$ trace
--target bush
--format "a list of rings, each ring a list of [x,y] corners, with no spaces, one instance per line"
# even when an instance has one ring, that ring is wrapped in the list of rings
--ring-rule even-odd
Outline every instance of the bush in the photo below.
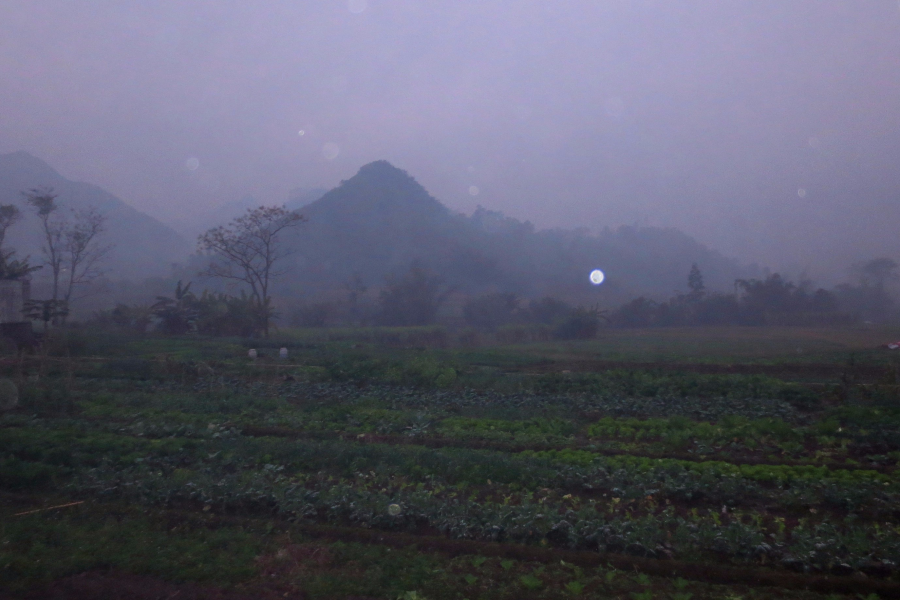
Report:
[[[497,329],[496,336],[498,342],[511,344],[516,343],[523,343],[545,341],[550,340],[552,330],[547,326],[543,324],[537,324],[535,325],[508,325]]]
[[[17,406],[19,398],[18,389],[14,382],[8,379],[0,379],[0,412],[10,410]]]
[[[519,299],[513,293],[495,293],[480,296],[470,300],[463,306],[462,313],[467,325],[486,331],[493,331],[516,320],[519,315]]]
[[[441,292],[442,284],[441,278],[414,262],[407,272],[401,276],[390,276],[379,297],[379,310],[375,316],[376,324],[390,326],[418,326],[429,325],[435,321],[438,309],[445,299],[448,292]]]
[[[292,313],[289,321],[291,326],[298,327],[308,327],[317,328],[324,327],[329,317],[334,313],[334,304],[322,302],[298,306]]]
[[[564,321],[570,314],[573,307],[562,301],[548,296],[536,301],[531,302],[528,309],[529,317],[533,322],[550,325]]]
[[[596,307],[590,308],[579,307],[572,310],[566,318],[557,325],[555,332],[556,337],[560,339],[590,339],[596,336],[600,326],[601,320],[606,320],[605,314]]]

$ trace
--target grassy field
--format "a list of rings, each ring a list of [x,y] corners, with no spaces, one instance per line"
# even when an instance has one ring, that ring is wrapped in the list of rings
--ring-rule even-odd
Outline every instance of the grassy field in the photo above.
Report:
[[[701,328],[603,332],[596,341],[462,346],[438,330],[283,331],[269,340],[126,337],[74,330],[48,344],[44,355],[0,358],[0,374],[19,386],[19,407],[0,415],[0,596],[38,598],[624,598],[900,598],[900,361],[880,344],[900,338],[900,329]],[[277,359],[279,347],[289,348],[289,360]],[[251,346],[261,354],[254,362],[246,357]]]

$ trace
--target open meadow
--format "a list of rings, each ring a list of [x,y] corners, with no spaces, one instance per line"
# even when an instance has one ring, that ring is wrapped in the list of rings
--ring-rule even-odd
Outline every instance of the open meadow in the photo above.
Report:
[[[18,385],[18,407],[0,414],[0,598],[273,598],[494,599],[618,598],[627,599],[899,598],[900,583],[900,354],[878,346],[900,338],[900,329],[698,328],[605,330],[589,341],[463,345],[438,328],[284,330],[266,340],[112,335],[75,328],[51,337],[38,354],[0,357],[0,375]]]

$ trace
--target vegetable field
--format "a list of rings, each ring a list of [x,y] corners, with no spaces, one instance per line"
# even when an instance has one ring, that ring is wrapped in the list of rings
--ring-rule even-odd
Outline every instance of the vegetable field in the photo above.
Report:
[[[900,598],[900,361],[869,344],[873,331],[760,330],[665,331],[665,357],[646,331],[581,343],[474,348],[429,348],[372,339],[289,332],[267,341],[98,337],[71,332],[43,355],[0,358],[0,374],[19,386],[19,406],[0,415],[0,593],[11,597],[354,598],[454,599],[497,598]],[[278,359],[280,347],[288,347],[290,359]],[[416,339],[399,331],[391,340]],[[260,358],[246,358],[252,346]]]

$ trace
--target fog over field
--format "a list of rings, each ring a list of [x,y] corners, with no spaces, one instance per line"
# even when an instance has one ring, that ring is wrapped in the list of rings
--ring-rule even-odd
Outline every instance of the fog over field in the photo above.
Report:
[[[342,0],[315,2],[145,3],[1,0],[0,13],[0,152],[26,151],[48,162],[67,178],[97,184],[182,233],[193,235],[225,206],[243,202],[284,203],[295,189],[330,189],[371,161],[385,159],[407,171],[449,208],[470,214],[479,205],[545,227],[596,229],[627,224],[676,227],[723,254],[797,275],[804,270],[824,285],[845,278],[850,264],[877,256],[900,254],[900,170],[900,7],[894,0],[590,1],[480,0],[476,1]]]

